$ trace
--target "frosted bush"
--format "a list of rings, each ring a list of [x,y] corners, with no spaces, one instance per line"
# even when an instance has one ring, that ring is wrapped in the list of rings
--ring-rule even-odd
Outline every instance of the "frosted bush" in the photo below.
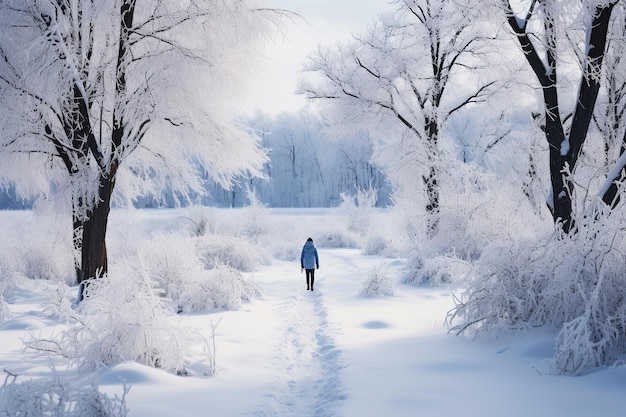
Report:
[[[219,235],[235,236],[256,242],[270,231],[270,211],[256,196],[255,191],[247,191],[248,205],[239,208],[225,209],[217,209],[209,207],[194,207],[186,210],[186,214],[180,219],[184,221],[184,226],[191,236],[200,236],[212,234]]]
[[[4,294],[0,293],[0,322],[10,319],[12,316],[10,309],[4,298]]]
[[[259,294],[259,287],[250,279],[245,279],[239,270],[244,269],[254,269],[259,261],[259,251],[250,243],[239,238],[210,235],[197,238],[174,238],[162,237],[152,242],[140,255],[147,272],[154,281],[154,287],[160,289],[165,296],[170,298],[175,307],[176,312],[206,311],[210,309],[234,309]]]
[[[348,226],[349,230],[360,233],[363,232],[369,228],[371,215],[378,198],[378,193],[376,188],[362,189],[357,187],[357,191],[355,195],[350,195],[346,193],[341,193],[342,202],[341,207],[347,215],[348,221]]]
[[[467,290],[450,316],[451,330],[457,333],[463,332],[486,336],[496,336],[503,332],[540,326],[557,329],[555,352],[552,362],[552,372],[577,375],[589,368],[611,363],[626,351],[626,335],[623,330],[626,324],[626,274],[624,228],[616,226],[626,224],[619,212],[578,219],[578,232],[565,237],[558,232],[539,243],[524,241],[508,246],[494,246],[485,251],[475,270]]]
[[[73,315],[72,302],[71,304],[72,295],[70,289],[66,284],[58,282],[54,285],[50,286],[46,294],[46,298],[41,307],[44,314],[55,317],[64,322],[70,322]]]
[[[362,245],[362,251],[364,255],[374,255],[385,256],[389,254],[389,240],[380,233],[374,233],[365,235],[364,241]]]
[[[215,232],[216,227],[213,221],[214,216],[211,216],[212,212],[210,208],[198,207],[193,207],[186,210],[188,212],[180,218],[185,220],[185,229],[189,231],[190,235],[195,236],[202,236],[206,234]]]
[[[130,389],[125,385],[121,397],[115,395],[112,399],[109,395],[99,392],[96,381],[86,381],[76,378],[70,379],[66,377],[62,379],[55,369],[49,377],[19,381],[16,375],[8,375],[0,389],[0,404],[2,404],[2,414],[8,416],[51,417],[125,417],[128,412],[126,405],[126,396]]]
[[[414,250],[408,253],[406,264],[402,273],[402,282],[406,284],[410,284],[419,285],[423,283],[423,276],[421,275],[421,271],[424,265],[424,260],[419,251]]]
[[[0,215],[0,221],[2,225],[2,237],[0,241],[0,283],[7,282],[6,288],[11,288],[19,281],[22,286],[22,278],[35,279],[42,279],[54,281],[61,281],[71,284],[76,280],[73,262],[73,250],[71,244],[71,227],[68,227],[70,233],[65,234],[58,230],[56,221],[63,221],[67,219],[38,218],[32,211],[2,211]]]
[[[11,304],[15,298],[19,296],[21,289],[31,290],[39,284],[37,281],[29,279],[19,272],[12,271],[4,276],[0,276],[0,295],[2,299],[2,302]],[[10,315],[9,308],[7,305],[5,312]],[[0,309],[3,309],[1,305],[3,303],[0,303]],[[2,268],[0,266],[0,272],[2,272]]]
[[[345,230],[322,230],[316,232],[313,237],[316,247],[337,248],[355,248],[359,247],[357,238]]]
[[[81,314],[78,318],[78,323],[63,333],[58,340],[47,341],[35,338],[27,343],[29,349],[51,351],[46,346],[52,344],[58,346],[59,353],[83,370],[91,371],[129,361],[164,369],[180,375],[186,374],[185,360],[186,350],[192,340],[197,342],[192,335],[171,324],[174,316],[167,307],[164,300],[156,295],[146,277],[139,271],[130,271],[117,275],[111,275],[91,281],[86,288],[86,300],[79,305]]]
[[[377,267],[372,268],[367,278],[364,282],[360,291],[360,296],[369,297],[390,296],[394,294],[394,286],[393,281],[384,271],[382,265]]]
[[[61,245],[53,243],[31,241],[26,249],[25,247],[21,255],[24,269],[23,272],[25,276],[36,279],[55,280],[63,280],[73,276],[75,273],[71,256],[67,255],[72,253],[72,249],[68,246]]]
[[[5,290],[11,285],[11,281],[9,276],[3,274],[3,267],[2,263],[0,263],[0,322],[11,318],[11,312],[9,307],[5,300],[4,296]],[[0,262],[2,258],[0,255]]]
[[[161,278],[171,275],[186,274],[191,271],[197,271],[199,266],[203,269],[211,269],[219,265],[228,265],[241,271],[248,272],[254,271],[259,264],[271,264],[271,251],[267,248],[248,237],[236,232],[232,229],[240,227],[230,223],[234,219],[216,219],[212,215],[212,220],[209,227],[199,234],[193,229],[189,235],[159,233],[151,239],[146,239],[135,244],[146,261],[146,265],[163,281],[169,281]],[[189,212],[189,216],[200,212],[199,208]],[[237,211],[235,218],[242,220],[241,212]],[[225,212],[232,214],[229,210],[223,210],[221,215]],[[150,265],[158,265],[155,269]]]
[[[246,280],[240,272],[224,265],[208,271],[201,275],[188,281],[180,296],[175,300],[178,305],[180,310],[184,312],[197,311],[207,311],[213,309],[223,309],[232,310],[238,308],[243,301],[249,301],[260,294],[260,288],[251,280]]]
[[[72,249],[68,246],[54,242],[31,238],[25,235],[18,245],[3,245],[0,249],[0,269],[0,281],[6,281],[17,275],[31,279],[39,279],[65,282],[69,284],[75,282],[75,273],[72,256]]]
[[[283,261],[294,261],[299,260],[302,246],[302,242],[288,241],[279,241],[271,244],[271,249],[273,258]]]
[[[623,354],[626,347],[623,334],[626,315],[624,302],[620,307],[621,311],[613,317],[607,316],[607,310],[600,305],[590,303],[582,315],[570,321],[566,322],[556,337],[556,351],[551,363],[551,372],[556,373],[563,373],[576,375],[588,369],[602,366],[616,360],[619,354]]]
[[[12,285],[12,279],[14,268],[15,261],[14,257],[9,256],[9,253],[11,253],[11,248],[10,248],[1,244],[5,242],[0,242],[0,261],[0,289],[3,291]]]
[[[426,284],[434,286],[457,283],[465,279],[472,270],[472,265],[468,262],[451,255],[443,255],[422,259],[417,253],[413,253],[407,260],[407,265],[404,270],[403,282],[416,285]]]
[[[232,236],[216,235],[210,235],[197,239],[197,253],[205,268],[206,269],[212,269],[220,265],[227,265],[235,269],[245,272],[251,272],[255,270],[257,265],[271,263],[271,255],[264,249],[246,239]]]
[[[163,291],[164,295],[173,298],[177,297],[182,291],[189,276],[193,276],[201,273],[203,269],[196,253],[195,240],[190,238],[174,237],[158,237],[151,241],[146,241],[138,256],[141,262],[144,266],[148,275],[152,278],[155,287]]]
[[[239,219],[240,223],[240,231],[239,235],[249,238],[256,242],[259,238],[259,237],[268,233],[268,222],[269,212],[265,205],[260,202],[256,195],[256,191],[248,189],[247,192],[247,197],[249,201],[249,204],[241,209],[241,215]]]

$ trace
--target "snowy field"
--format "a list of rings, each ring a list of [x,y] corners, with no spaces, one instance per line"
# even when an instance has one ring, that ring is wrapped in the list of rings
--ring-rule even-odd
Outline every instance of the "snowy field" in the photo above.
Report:
[[[100,392],[122,396],[124,382],[130,390],[125,398],[129,416],[335,416],[339,417],[388,416],[498,416],[624,416],[624,393],[626,389],[626,366],[600,369],[577,377],[549,375],[546,361],[552,354],[554,335],[544,330],[508,340],[477,341],[448,334],[445,324],[446,314],[454,305],[455,287],[408,286],[399,282],[405,259],[363,255],[358,248],[323,246],[316,237],[325,230],[337,226],[343,219],[334,211],[259,210],[255,211],[210,210],[205,218],[190,212],[139,212],[113,211],[109,237],[110,274],[128,274],[129,265],[157,240],[175,252],[183,236],[190,236],[191,226],[204,225],[203,233],[219,234],[222,227],[237,235],[233,225],[252,219],[264,227],[251,234],[249,223],[246,236],[254,236],[256,260],[253,270],[242,273],[245,280],[254,282],[259,293],[232,310],[212,309],[166,315],[164,319],[187,331],[195,331],[208,341],[215,367],[214,374],[206,375],[206,356],[201,346],[190,346],[186,359],[187,377],[128,360],[90,372],[80,371],[66,358],[24,348],[23,342],[34,336],[49,341],[72,325],[72,320],[63,320],[62,314],[49,314],[50,295],[63,285],[55,281],[19,278],[36,272],[55,275],[71,270],[71,260],[64,259],[61,233],[55,219],[43,223],[28,212],[0,212],[3,228],[0,237],[0,271],[8,313],[0,323],[0,365],[7,380],[18,384],[30,380],[50,381],[53,363],[59,377],[88,379],[95,375]],[[314,293],[308,291],[296,257],[309,234],[315,238],[320,258]],[[374,269],[394,281],[394,295],[368,298],[360,295],[362,287]],[[9,263],[14,254],[32,258],[29,263]],[[4,416],[11,398],[1,397],[0,416]],[[228,228],[210,220],[215,216],[232,222]],[[20,274],[7,274],[7,264]],[[4,393],[25,395],[23,390],[8,391]],[[392,217],[385,229],[392,234]]]

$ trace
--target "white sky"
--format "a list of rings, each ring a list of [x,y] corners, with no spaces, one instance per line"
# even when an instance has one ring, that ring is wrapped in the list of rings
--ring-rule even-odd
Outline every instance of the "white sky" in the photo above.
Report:
[[[303,61],[308,54],[317,48],[317,44],[332,44],[339,40],[348,39],[352,33],[361,33],[382,11],[395,7],[387,0],[270,0],[270,7],[289,10],[299,14],[305,20],[299,19],[292,23],[287,23],[285,37],[278,37],[275,43],[267,46],[266,52],[269,57],[256,74],[250,87],[251,94],[245,105],[246,112],[253,113],[257,108],[268,114],[277,114],[284,111],[296,111],[304,105],[305,98],[294,94]]]

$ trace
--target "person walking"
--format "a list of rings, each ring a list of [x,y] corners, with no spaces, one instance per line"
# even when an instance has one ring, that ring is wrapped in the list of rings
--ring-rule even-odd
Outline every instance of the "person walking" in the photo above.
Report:
[[[319,269],[319,259],[317,250],[313,242],[312,238],[308,238],[303,247],[301,254],[301,272],[306,269],[306,274],[307,290],[314,291],[314,277],[315,269]]]

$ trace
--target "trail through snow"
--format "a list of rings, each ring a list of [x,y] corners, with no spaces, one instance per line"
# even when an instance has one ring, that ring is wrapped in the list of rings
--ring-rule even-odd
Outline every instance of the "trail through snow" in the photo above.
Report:
[[[280,280],[268,288],[267,293],[277,292],[281,294],[276,307],[276,315],[279,319],[275,331],[275,360],[280,370],[265,396],[271,401],[260,410],[253,412],[254,416],[312,416],[329,417],[336,416],[338,403],[345,399],[344,390],[341,384],[340,373],[343,366],[341,360],[341,352],[337,345],[336,338],[337,329],[329,320],[324,294],[318,282],[318,291],[309,291],[305,289],[305,279],[303,273],[296,279],[297,264],[284,265],[292,271],[284,271],[287,277],[294,275],[294,279]]]
[[[274,374],[265,385],[260,405],[246,416],[299,416],[332,417],[358,414],[371,415],[367,405],[376,402],[379,394],[399,388],[398,395],[410,397],[415,384],[403,378],[395,379],[389,375],[403,365],[397,361],[406,359],[405,354],[378,352],[383,343],[433,331],[437,334],[445,333],[442,324],[446,309],[451,303],[450,290],[407,288],[411,295],[401,291],[397,296],[370,299],[359,296],[361,287],[373,269],[383,267],[383,271],[396,279],[403,262],[372,256],[364,256],[354,249],[319,249],[321,268],[316,271],[315,292],[306,291],[305,275],[301,273],[297,262],[276,262],[270,267],[261,269],[255,276],[264,288],[264,303],[272,305],[274,321],[270,345],[273,355],[269,366]],[[421,292],[427,304],[415,303],[414,293]],[[433,315],[439,318],[433,322]],[[426,315],[425,308],[430,310]]]

